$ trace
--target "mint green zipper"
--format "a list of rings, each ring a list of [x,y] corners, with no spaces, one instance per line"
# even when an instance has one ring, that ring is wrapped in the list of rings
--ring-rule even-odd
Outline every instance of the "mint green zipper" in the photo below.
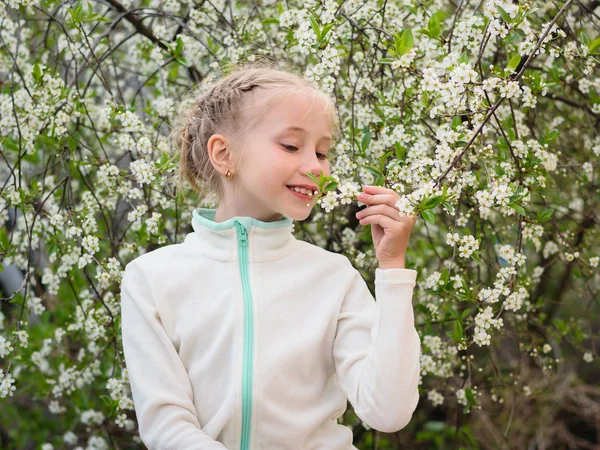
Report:
[[[247,231],[240,222],[234,221],[237,229],[239,262],[243,291],[244,305],[244,341],[243,362],[242,385],[242,415],[241,450],[250,450],[250,437],[252,413],[252,378],[253,372],[252,368],[253,360],[253,319],[252,296],[249,279],[248,268],[248,238]]]
[[[202,238],[212,238],[208,230],[228,230],[235,225],[237,231],[238,255],[243,290],[244,306],[244,340],[242,386],[242,415],[241,450],[250,450],[250,443],[252,416],[252,394],[254,329],[252,298],[249,276],[248,245],[248,229],[254,226],[267,230],[284,227],[289,227],[293,224],[293,220],[285,215],[280,221],[265,222],[248,216],[235,216],[222,222],[215,222],[216,209],[208,208],[194,208],[192,212],[193,219],[192,224],[194,231],[199,233]]]

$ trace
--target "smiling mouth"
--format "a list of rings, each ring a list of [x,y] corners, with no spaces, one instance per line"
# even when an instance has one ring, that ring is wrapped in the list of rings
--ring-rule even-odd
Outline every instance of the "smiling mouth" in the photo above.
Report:
[[[308,194],[304,194],[300,192],[294,190],[288,186],[287,187],[288,191],[289,190],[298,197],[303,199],[306,200],[313,200],[314,198],[314,196],[309,196]]]

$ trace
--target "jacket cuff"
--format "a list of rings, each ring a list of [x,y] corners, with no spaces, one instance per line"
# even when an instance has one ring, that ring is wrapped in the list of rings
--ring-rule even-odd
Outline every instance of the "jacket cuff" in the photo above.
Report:
[[[417,272],[415,269],[399,268],[395,268],[385,269],[375,268],[375,283],[381,282],[391,284],[409,284],[414,287],[416,284]]]

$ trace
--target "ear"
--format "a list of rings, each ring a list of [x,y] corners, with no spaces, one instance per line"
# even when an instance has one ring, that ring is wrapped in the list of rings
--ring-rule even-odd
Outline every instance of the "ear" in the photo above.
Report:
[[[216,170],[223,174],[227,173],[227,170],[233,167],[233,156],[231,150],[231,146],[227,140],[227,138],[221,134],[213,134],[209,139],[207,143],[207,149],[210,160]]]

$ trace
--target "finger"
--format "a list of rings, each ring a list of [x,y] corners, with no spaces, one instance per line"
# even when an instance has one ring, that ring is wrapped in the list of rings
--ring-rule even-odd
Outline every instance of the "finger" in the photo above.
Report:
[[[395,220],[385,215],[379,214],[374,214],[366,217],[360,220],[361,225],[373,224],[377,224],[381,226],[381,227],[385,229],[390,230],[397,226],[398,222]]]
[[[412,217],[411,217],[407,215],[401,215],[400,217],[408,223],[412,225],[415,225],[418,219],[418,217],[419,216],[415,215]]]
[[[356,214],[357,219],[361,219],[370,215],[378,214],[382,214],[387,216],[399,222],[401,217],[398,210],[394,207],[390,207],[389,205],[385,204],[377,204],[379,205],[369,206],[363,209]]]
[[[364,191],[369,194],[385,194],[387,193],[392,195],[398,199],[400,198],[400,195],[392,189],[379,186],[364,185],[363,188]]]
[[[358,201],[368,205],[382,204],[386,204],[393,208],[395,208],[398,212],[398,208],[396,206],[396,202],[399,200],[392,194],[388,193],[378,194],[373,194],[363,193],[358,196]]]
[[[361,225],[365,225],[369,223],[373,223],[371,220],[374,217],[385,217],[386,221],[380,224],[385,228],[391,230],[395,229],[396,230],[404,232],[411,233],[413,229],[415,224],[415,220],[405,215],[398,215],[396,211],[396,214],[392,213],[392,215],[386,214],[370,214],[366,216],[359,216],[359,222]],[[374,223],[378,223],[380,222],[375,221]]]
[[[417,220],[417,216],[411,217],[407,215],[399,215],[398,221],[404,224],[405,224],[412,229],[414,226]]]

